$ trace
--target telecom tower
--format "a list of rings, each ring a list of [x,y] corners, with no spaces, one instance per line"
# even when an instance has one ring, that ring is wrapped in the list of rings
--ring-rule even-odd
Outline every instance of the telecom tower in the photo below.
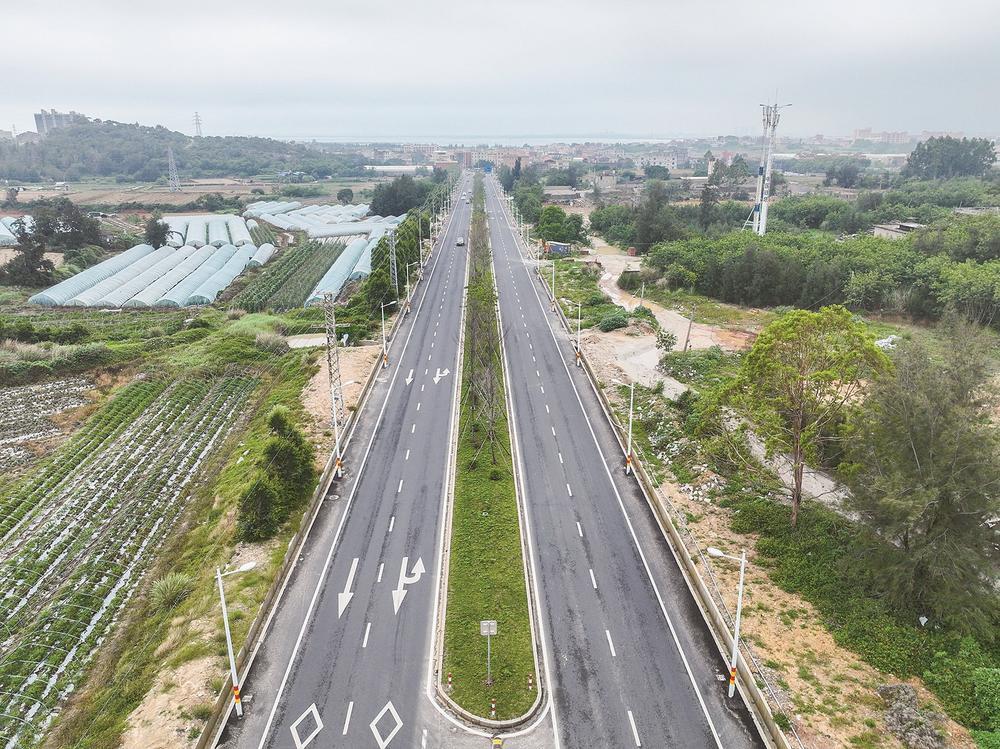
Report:
[[[776,130],[780,117],[780,110],[790,105],[780,105],[761,104],[763,128],[761,161],[758,170],[758,175],[755,205],[751,214],[744,224],[744,229],[751,227],[756,234],[761,235],[766,234],[767,218]]]
[[[193,122],[194,122],[196,133],[196,137],[202,137],[202,120],[199,113],[196,111],[194,114]]]
[[[168,178],[169,190],[172,192],[181,192],[181,187],[179,177],[173,151],[171,146],[168,146],[167,152],[168,164]]]

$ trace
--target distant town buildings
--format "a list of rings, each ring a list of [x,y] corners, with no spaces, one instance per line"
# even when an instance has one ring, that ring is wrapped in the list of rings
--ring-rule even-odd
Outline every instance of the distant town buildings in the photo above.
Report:
[[[53,130],[87,120],[87,117],[74,111],[67,113],[61,113],[54,109],[47,111],[43,109],[39,112],[34,114],[37,133],[42,136],[46,135]]]
[[[873,236],[893,240],[900,239],[904,237],[908,234],[919,229],[924,228],[924,225],[916,222],[897,222],[888,224],[878,224],[873,227]]]

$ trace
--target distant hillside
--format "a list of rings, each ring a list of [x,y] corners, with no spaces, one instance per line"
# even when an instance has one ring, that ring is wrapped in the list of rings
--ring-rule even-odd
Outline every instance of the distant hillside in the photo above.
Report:
[[[14,182],[71,181],[96,177],[110,177],[125,181],[154,181],[167,175],[167,147],[172,146],[181,178],[236,176],[246,177],[283,171],[302,171],[317,177],[360,173],[361,159],[353,160],[340,154],[331,155],[309,147],[266,138],[246,137],[193,137],[161,127],[151,127],[107,121],[93,121],[54,130],[37,143],[17,146],[0,140],[0,178]]]

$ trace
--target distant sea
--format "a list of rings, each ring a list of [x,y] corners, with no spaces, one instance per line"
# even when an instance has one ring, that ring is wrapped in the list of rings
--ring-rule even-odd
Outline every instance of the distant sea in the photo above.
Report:
[[[418,136],[406,135],[362,135],[344,136],[314,135],[270,136],[282,140],[304,142],[337,143],[406,143],[466,147],[474,147],[486,145],[499,146],[536,146],[557,143],[639,143],[654,143],[695,136],[663,136],[616,134],[605,133],[592,135],[425,135]]]

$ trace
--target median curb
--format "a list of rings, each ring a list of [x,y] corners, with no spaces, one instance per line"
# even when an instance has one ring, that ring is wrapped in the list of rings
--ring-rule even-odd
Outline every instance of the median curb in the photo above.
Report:
[[[698,569],[696,561],[689,553],[667,509],[659,499],[655,485],[639,457],[632,455],[633,474],[681,571],[694,600],[697,604],[723,657],[732,649],[733,637]],[[753,717],[765,741],[775,749],[791,749],[788,740],[776,722],[767,701],[741,651],[736,659],[739,677],[737,684]],[[627,435],[625,427],[619,423],[609,402],[585,354],[580,350],[580,360],[590,385],[597,396],[603,412],[622,451],[623,457],[627,457]],[[559,319],[565,332],[572,338],[572,327],[557,299],[554,299]],[[539,273],[535,277],[546,291],[549,298],[553,299],[552,291]]]
[[[537,628],[536,598],[533,578],[530,573],[526,546],[523,497],[520,486],[513,432],[513,417],[507,385],[509,378],[506,362],[506,351],[499,309],[494,257],[490,246],[491,261],[494,289],[497,299],[495,311],[503,359],[505,406],[509,425],[508,434],[512,458],[512,470],[514,474],[515,499],[518,507],[520,538],[532,637],[532,650],[535,672],[538,676],[535,700],[526,712],[519,716],[505,720],[492,720],[475,714],[462,707],[449,696],[443,684],[444,637],[447,608],[451,529],[454,500],[454,486],[457,469],[458,425],[461,411],[460,400],[456,399],[453,409],[453,433],[451,441],[448,487],[448,500],[445,521],[445,541],[442,550],[442,573],[439,594],[439,615],[435,624],[436,630],[434,658],[436,675],[434,687],[436,696],[443,707],[465,722],[495,732],[519,728],[534,718],[543,702],[547,676],[539,666],[538,652],[540,644]],[[459,365],[456,374],[459,394],[464,371],[465,313],[466,309],[469,267],[471,263],[471,252],[467,251],[466,267],[459,341]]]

